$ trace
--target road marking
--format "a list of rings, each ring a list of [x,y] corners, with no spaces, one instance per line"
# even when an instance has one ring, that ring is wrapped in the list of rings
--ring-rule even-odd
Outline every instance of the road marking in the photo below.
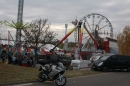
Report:
[[[26,86],[34,84],[32,83],[27,83],[25,84],[24,84],[12,85],[13,86]]]

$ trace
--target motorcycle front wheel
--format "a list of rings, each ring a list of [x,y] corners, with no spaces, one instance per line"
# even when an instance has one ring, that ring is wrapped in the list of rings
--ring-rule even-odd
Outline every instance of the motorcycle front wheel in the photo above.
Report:
[[[62,76],[57,76],[55,80],[56,85],[59,86],[64,86],[65,85],[67,81],[66,77],[65,77],[61,75]]]
[[[40,72],[38,76],[38,81],[40,82],[44,82],[45,81],[47,77],[45,73],[41,72]]]

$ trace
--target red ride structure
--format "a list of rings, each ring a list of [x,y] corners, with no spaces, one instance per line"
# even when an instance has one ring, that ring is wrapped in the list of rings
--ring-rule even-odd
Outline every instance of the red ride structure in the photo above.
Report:
[[[78,48],[80,49],[79,53],[80,57],[84,60],[85,59],[87,59],[86,56],[91,53],[95,52],[99,50],[102,52],[100,52],[101,54],[104,50],[107,53],[109,53],[109,43],[108,41],[104,41],[104,38],[101,36],[110,34],[110,36],[108,37],[112,38],[113,36],[113,29],[111,24],[109,20],[104,16],[100,14],[95,13],[89,14],[82,18],[79,22],[76,19],[74,23],[73,21],[72,24],[74,24],[75,27],[66,34],[52,50],[53,52],[55,48],[60,44],[71,34],[75,31],[77,30],[78,32],[78,37],[74,37],[77,38],[78,38]],[[95,46],[95,50],[93,51],[89,50],[91,51],[82,51],[83,43],[84,36],[86,39],[87,37],[87,40],[86,44],[88,45],[92,45],[92,43],[94,48]],[[83,29],[85,29],[87,36],[84,35],[85,32],[83,32]],[[93,23],[89,24],[90,20],[92,20],[91,22]],[[91,43],[88,42],[91,40]],[[103,23],[103,24],[101,23],[102,21]],[[88,18],[93,18],[91,19]],[[101,30],[103,29],[104,31]],[[108,31],[109,29],[109,33]]]

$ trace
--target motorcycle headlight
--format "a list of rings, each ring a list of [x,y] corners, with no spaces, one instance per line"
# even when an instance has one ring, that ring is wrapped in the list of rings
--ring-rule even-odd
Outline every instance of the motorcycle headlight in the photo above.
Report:
[[[101,62],[97,64],[99,65],[97,66],[101,66],[103,63],[103,62]]]

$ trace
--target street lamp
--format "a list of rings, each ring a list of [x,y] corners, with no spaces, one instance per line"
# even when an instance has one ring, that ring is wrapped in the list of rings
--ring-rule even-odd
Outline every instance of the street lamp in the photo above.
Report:
[[[67,38],[64,43],[64,50],[67,50],[68,48],[68,38]],[[65,37],[67,33],[67,30],[68,24],[65,24],[65,29],[66,27],[65,33]]]

